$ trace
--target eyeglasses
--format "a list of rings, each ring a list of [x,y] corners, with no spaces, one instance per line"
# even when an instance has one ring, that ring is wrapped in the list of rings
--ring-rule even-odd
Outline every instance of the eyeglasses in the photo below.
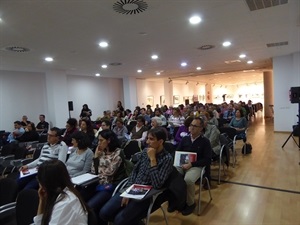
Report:
[[[190,127],[196,128],[200,128],[202,126],[198,126],[196,125],[190,124]]]

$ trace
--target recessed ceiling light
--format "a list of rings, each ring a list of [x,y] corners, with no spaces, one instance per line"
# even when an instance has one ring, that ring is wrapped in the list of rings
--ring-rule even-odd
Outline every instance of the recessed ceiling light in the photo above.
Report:
[[[156,72],[156,75],[160,75],[161,73],[160,72]]]
[[[100,42],[99,45],[100,47],[104,48],[108,47],[108,43],[103,41],[104,42]]]
[[[53,58],[51,57],[47,57],[46,56],[45,61],[50,62],[54,61],[53,60]]]
[[[151,58],[154,59],[158,59],[158,55],[152,55]]]
[[[140,73],[143,71],[140,69],[138,69],[137,72]]]
[[[231,45],[231,42],[227,41],[225,41],[225,43],[224,41],[222,45],[225,47],[227,47]]]
[[[198,16],[192,16],[191,18],[190,16],[189,22],[192,24],[197,24],[201,22],[201,18]]]
[[[100,67],[104,68],[107,68],[107,65],[104,64]]]
[[[241,54],[240,56],[239,54],[239,58],[245,58],[247,56],[245,54]]]
[[[247,64],[252,64],[253,62],[254,61],[251,60],[247,61]]]
[[[187,63],[186,62],[182,62],[181,65],[183,67],[187,66]]]
[[[95,76],[99,77],[100,75],[100,73],[96,73]]]
[[[203,69],[200,67],[195,68],[198,70],[199,70]]]

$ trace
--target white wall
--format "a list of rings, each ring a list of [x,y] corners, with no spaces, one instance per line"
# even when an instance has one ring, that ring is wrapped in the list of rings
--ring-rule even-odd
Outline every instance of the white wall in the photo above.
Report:
[[[77,76],[59,74],[66,77],[62,80],[67,80],[66,87],[67,91],[61,93],[68,93],[64,96],[59,99],[48,95],[54,95],[58,91],[54,88],[51,92],[51,86],[47,82],[55,85],[56,79],[48,79],[52,73],[17,72],[13,71],[0,71],[0,130],[12,131],[14,120],[21,120],[22,115],[27,115],[30,121],[35,123],[39,122],[38,118],[40,114],[46,114],[46,119],[53,126],[64,127],[68,115],[67,106],[67,101],[73,101],[74,111],[70,113],[72,117],[78,118],[83,104],[87,103],[93,112],[92,119],[96,119],[97,116],[102,115],[103,111],[108,109],[112,110],[116,109],[117,101],[123,101],[123,88],[122,79],[99,78],[95,77]],[[55,101],[61,100],[60,104],[51,103],[51,98]],[[58,115],[61,115],[61,118],[54,118]]]
[[[156,104],[160,104],[160,96],[164,95],[164,85],[163,80],[157,81],[147,81],[143,79],[137,79],[137,81],[138,105],[142,107],[146,107],[147,103],[148,105],[147,98],[147,97],[152,96],[153,98],[153,106],[152,108],[156,106]]]
[[[291,104],[289,98],[289,93],[290,87],[300,87],[300,51],[294,54],[283,56],[273,58],[273,65],[274,87],[274,131],[292,131],[292,126],[298,123],[298,119],[297,114],[299,114],[298,109],[298,104]]]
[[[4,71],[0,71],[0,130],[5,130],[9,131],[13,129],[13,122],[17,120],[21,120],[22,115],[27,115],[29,120],[35,123],[38,123],[39,114],[47,114],[47,105],[46,90],[45,77],[43,73],[24,72]]]

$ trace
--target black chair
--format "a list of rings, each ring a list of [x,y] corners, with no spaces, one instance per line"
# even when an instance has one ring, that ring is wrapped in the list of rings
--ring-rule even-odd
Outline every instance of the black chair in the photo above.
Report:
[[[139,141],[134,140],[130,140],[128,141],[127,141],[123,148],[124,154],[125,154],[125,158],[128,160],[132,159],[131,158],[135,153],[140,152],[142,151],[141,142]]]
[[[17,194],[18,188],[17,181],[9,178],[4,178],[0,180],[0,224],[2,224],[2,222],[1,221],[8,217],[9,217],[14,214],[15,210],[15,202]]]
[[[24,190],[19,193],[16,202],[16,215],[17,225],[27,225],[33,223],[33,219],[37,212],[39,201],[38,191],[31,189],[27,189],[29,190]]]
[[[164,143],[164,147],[166,150],[167,151],[171,154],[174,159],[175,153],[175,147],[172,142],[167,141]]]
[[[90,209],[88,209],[88,223],[86,224],[91,225],[97,225],[98,223],[97,217],[94,211]]]

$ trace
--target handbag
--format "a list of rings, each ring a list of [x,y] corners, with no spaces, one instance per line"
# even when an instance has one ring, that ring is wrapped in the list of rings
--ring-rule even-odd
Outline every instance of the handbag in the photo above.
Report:
[[[242,149],[242,154],[251,154],[252,152],[252,145],[249,143],[245,143]]]

